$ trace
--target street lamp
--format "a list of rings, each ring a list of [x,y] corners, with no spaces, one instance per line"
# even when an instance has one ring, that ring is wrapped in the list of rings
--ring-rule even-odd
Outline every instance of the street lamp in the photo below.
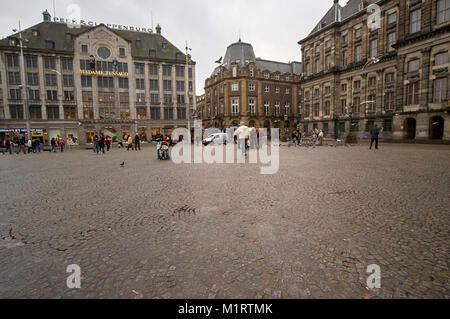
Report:
[[[20,58],[20,68],[21,78],[23,85],[20,87],[23,87],[25,96],[24,102],[25,114],[26,126],[28,137],[28,139],[32,139],[31,138],[30,117],[28,105],[27,88],[26,78],[25,73],[25,64],[23,51],[24,45],[23,47],[23,42],[29,42],[29,40],[23,39],[22,36],[21,26],[19,20],[19,36]],[[17,32],[17,29],[13,29],[13,32]]]
[[[185,91],[186,95],[187,103],[187,113],[188,125],[189,139],[191,135],[190,121],[191,113],[190,107],[191,108],[190,104],[189,93],[189,56],[188,52],[193,50],[192,49],[188,47],[188,44],[186,40],[186,60],[185,77],[186,81],[185,86]]]

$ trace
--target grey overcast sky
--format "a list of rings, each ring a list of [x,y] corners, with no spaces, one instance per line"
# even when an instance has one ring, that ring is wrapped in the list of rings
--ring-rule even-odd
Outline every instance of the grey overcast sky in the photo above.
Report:
[[[71,4],[79,4],[81,20],[142,27],[152,27],[151,14],[153,14],[154,27],[158,22],[162,28],[162,34],[180,50],[184,51],[186,39],[190,48],[193,59],[197,62],[196,71],[197,95],[203,94],[204,80],[212,73],[215,66],[214,61],[224,54],[228,45],[238,40],[240,31],[242,40],[252,44],[257,57],[284,62],[301,61],[300,48],[297,42],[308,34],[332,5],[333,0],[203,0],[101,0],[55,0],[56,17],[68,17],[71,13],[67,11]],[[0,16],[0,38],[10,35],[12,29],[17,28],[19,19],[24,29],[42,21],[42,13],[46,8],[53,15],[53,0],[2,0]],[[341,6],[348,0],[341,0]]]

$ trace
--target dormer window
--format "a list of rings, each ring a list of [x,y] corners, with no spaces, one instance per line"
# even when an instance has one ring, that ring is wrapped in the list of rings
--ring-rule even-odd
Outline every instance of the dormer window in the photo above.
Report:
[[[32,32],[32,36],[35,37],[39,37],[40,35],[40,31],[36,29],[33,29]]]
[[[9,46],[16,46],[18,41],[14,38],[9,38],[8,41]]]
[[[51,50],[55,49],[55,42],[50,40],[46,40],[45,43],[45,48]]]
[[[168,48],[168,44],[164,42],[162,44],[162,49],[165,50]]]
[[[182,54],[179,52],[177,52],[176,55],[176,60],[182,60]]]
[[[66,33],[66,40],[72,40],[73,39],[73,35],[70,33]]]
[[[135,43],[136,47],[141,47],[142,45],[142,41],[140,40],[136,40]]]
[[[149,53],[150,58],[156,58],[156,51],[155,49],[151,49],[150,48]]]

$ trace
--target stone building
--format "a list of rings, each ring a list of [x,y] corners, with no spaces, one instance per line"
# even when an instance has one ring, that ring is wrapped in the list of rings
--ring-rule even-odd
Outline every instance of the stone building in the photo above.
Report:
[[[338,0],[334,0],[331,7],[308,36],[298,42],[301,46],[303,60],[303,76],[301,80],[302,96],[301,102],[302,126],[307,132],[317,127],[331,137],[346,137],[350,132],[359,137],[368,136],[368,130],[375,124],[383,128],[382,136],[386,138],[435,139],[450,140],[448,52],[450,48],[450,0],[432,0],[428,1],[414,0],[350,0],[342,7]]]
[[[205,95],[201,111],[204,127],[224,128],[232,126],[238,126],[242,120],[248,125],[263,128],[280,128],[282,134],[297,127],[299,82],[301,71],[301,62],[283,63],[256,58],[252,45],[239,41],[228,46],[225,56],[222,62],[205,82]]]
[[[185,55],[161,35],[161,26],[157,26],[156,33],[149,29],[115,25],[96,24],[91,22],[72,25],[64,23],[62,19],[52,19],[46,10],[44,14],[44,21],[23,31],[25,82],[21,75],[21,63],[18,33],[0,41],[0,140],[7,136],[23,135],[26,122],[25,111],[28,107],[33,136],[40,137],[46,144],[53,137],[72,137],[81,144],[91,142],[94,134],[102,133],[120,138],[138,132],[145,140],[159,132],[168,134],[176,127],[187,127],[188,116],[195,107],[195,63],[190,60],[187,64]]]

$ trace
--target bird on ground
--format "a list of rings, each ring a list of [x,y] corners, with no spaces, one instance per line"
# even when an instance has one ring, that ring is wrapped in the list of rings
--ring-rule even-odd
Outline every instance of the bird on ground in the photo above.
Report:
[[[223,59],[222,55],[216,62],[215,60],[215,63],[222,64],[222,57]]]
[[[125,166],[125,162],[123,162],[119,165],[123,168]]]

